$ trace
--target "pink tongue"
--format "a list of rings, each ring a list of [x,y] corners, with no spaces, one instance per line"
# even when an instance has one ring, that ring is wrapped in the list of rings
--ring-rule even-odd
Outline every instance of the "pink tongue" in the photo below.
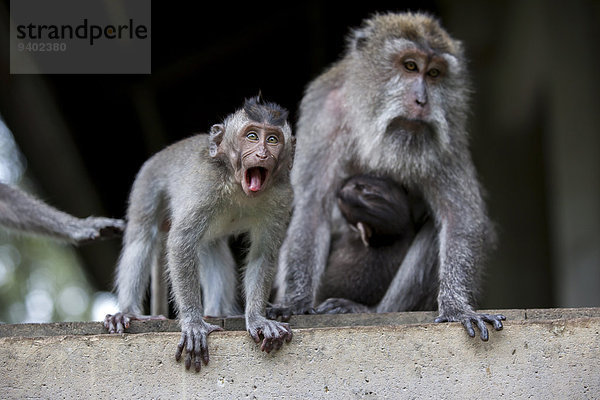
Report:
[[[250,178],[249,189],[254,192],[260,191],[262,182],[260,170],[257,168],[253,168],[248,171],[249,175],[250,173]]]

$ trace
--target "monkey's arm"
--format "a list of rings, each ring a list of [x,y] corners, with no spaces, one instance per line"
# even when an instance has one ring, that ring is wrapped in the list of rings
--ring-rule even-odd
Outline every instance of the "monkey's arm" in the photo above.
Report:
[[[502,329],[501,321],[506,318],[501,315],[492,315],[476,313],[474,307],[480,284],[479,281],[486,252],[493,241],[493,231],[487,215],[471,160],[463,161],[460,166],[456,164],[446,170],[445,176],[437,180],[444,183],[429,188],[425,195],[429,202],[433,204],[434,216],[439,234],[439,281],[438,306],[439,314],[435,322],[461,322],[471,337],[475,336],[474,323],[479,328],[481,340],[488,340],[486,322],[492,324],[496,330]]]
[[[246,298],[246,327],[250,335],[256,343],[260,343],[262,337],[261,350],[268,352],[280,349],[284,342],[289,342],[292,338],[292,333],[288,324],[270,320],[265,317],[266,301],[269,295],[273,276],[275,271],[275,262],[280,241],[285,232],[285,226],[279,223],[280,219],[270,226],[257,227],[251,233],[251,241],[252,245],[248,257],[248,263],[245,269],[244,280],[244,291]]]
[[[185,368],[190,369],[193,355],[195,371],[199,371],[201,367],[201,360],[206,365],[209,361],[207,338],[209,334],[223,328],[208,323],[203,320],[204,308],[203,310],[200,276],[200,270],[202,266],[198,265],[197,243],[200,243],[208,225],[208,218],[200,210],[191,216],[187,214],[186,207],[182,207],[173,217],[172,223],[167,242],[167,259],[170,278],[179,316],[182,333],[177,349],[175,357],[178,362],[185,348],[186,355],[185,360]]]
[[[46,235],[78,244],[105,237],[109,237],[120,234],[125,226],[124,220],[98,217],[90,217],[81,219],[60,211],[16,188],[0,183],[0,224],[9,228],[29,233]]]

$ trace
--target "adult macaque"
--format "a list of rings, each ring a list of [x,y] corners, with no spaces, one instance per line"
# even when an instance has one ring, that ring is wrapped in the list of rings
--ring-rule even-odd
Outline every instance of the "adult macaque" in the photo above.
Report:
[[[142,315],[142,301],[148,285],[151,265],[166,247],[167,266],[182,331],[176,354],[177,361],[185,351],[185,367],[189,370],[193,359],[196,372],[209,361],[207,338],[210,333],[221,328],[203,321],[203,315],[222,316],[238,314],[238,282],[235,262],[228,245],[229,236],[247,232],[250,243],[243,280],[246,328],[257,344],[262,339],[261,349],[268,352],[281,348],[284,341],[291,341],[292,335],[289,325],[265,319],[265,307],[276,265],[277,254],[289,220],[292,195],[289,176],[293,160],[294,142],[287,119],[287,111],[277,105],[254,98],[246,101],[242,109],[227,117],[222,124],[213,125],[209,135],[197,135],[174,144],[153,156],[144,164],[134,182],[129,202],[128,221],[124,237],[124,245],[117,269],[116,286],[121,313],[106,316],[105,325],[109,332],[123,332],[133,319],[158,318]]]
[[[401,263],[414,237],[415,229],[415,217],[411,213],[408,195],[404,189],[390,180],[372,176],[360,175],[349,178],[338,192],[338,206],[347,224],[342,224],[341,231],[333,236],[328,263],[316,295],[317,313],[334,313],[340,306],[343,311],[349,300],[367,306],[376,306],[387,290]]]
[[[0,183],[0,225],[23,233],[43,235],[75,244],[81,244],[101,238],[106,238],[121,234],[125,226],[124,220],[99,217],[78,218],[56,209],[38,199],[15,187]]]
[[[470,88],[461,43],[449,36],[436,20],[427,15],[407,13],[389,14],[374,15],[353,31],[344,57],[309,85],[301,104],[297,133],[298,142],[296,164],[292,178],[295,195],[293,216],[280,253],[280,288],[278,302],[268,311],[271,317],[311,312],[329,254],[336,193],[347,177],[363,173],[389,177],[422,198],[431,218],[418,231],[392,283],[375,310],[381,312],[410,310],[422,302],[431,284],[436,287],[439,316],[435,322],[460,321],[470,336],[475,336],[474,323],[479,328],[481,340],[488,340],[487,321],[497,330],[502,329],[503,316],[477,313],[474,308],[480,285],[480,275],[486,255],[494,236],[469,151],[466,126]],[[350,305],[346,311],[365,310]]]

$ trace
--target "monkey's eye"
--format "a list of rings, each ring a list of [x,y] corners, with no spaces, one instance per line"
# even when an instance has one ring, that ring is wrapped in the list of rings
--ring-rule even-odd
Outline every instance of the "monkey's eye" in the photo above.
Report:
[[[251,141],[258,141],[259,139],[257,132],[251,131],[247,133],[246,138]]]
[[[267,138],[267,143],[272,144],[276,144],[280,141],[279,140],[276,136],[272,135]]]
[[[428,71],[428,75],[433,78],[436,78],[440,76],[440,70],[434,68]]]
[[[415,61],[405,61],[404,66],[405,69],[409,71],[414,72],[418,71],[418,67]]]

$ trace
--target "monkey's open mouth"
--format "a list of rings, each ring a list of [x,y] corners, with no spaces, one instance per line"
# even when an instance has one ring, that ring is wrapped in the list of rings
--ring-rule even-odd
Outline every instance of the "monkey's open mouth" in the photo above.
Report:
[[[246,170],[245,177],[246,182],[248,189],[252,192],[256,192],[260,191],[263,187],[266,181],[268,174],[268,169],[261,167],[251,167]]]

